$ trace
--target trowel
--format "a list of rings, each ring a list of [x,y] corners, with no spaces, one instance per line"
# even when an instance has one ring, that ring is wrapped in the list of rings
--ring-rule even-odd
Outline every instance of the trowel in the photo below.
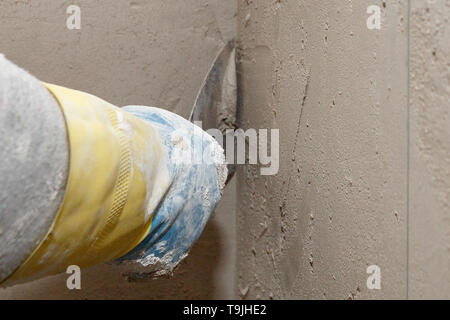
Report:
[[[189,121],[208,133],[211,129],[216,132],[212,136],[223,149],[226,158],[226,143],[236,143],[233,135],[231,140],[225,137],[232,135],[236,127],[237,93],[237,83],[234,40],[221,47],[201,85],[189,117]],[[187,232],[185,225],[195,221],[196,228],[203,229],[204,222],[200,223],[209,213],[205,211],[196,213],[197,209],[184,209],[185,223],[171,223],[170,219],[176,220],[175,215],[169,212],[161,215],[170,222],[159,221],[157,216],[153,225],[164,224],[164,227],[153,227],[146,239],[130,253],[118,260],[122,263],[121,272],[129,281],[144,281],[148,279],[171,274],[173,270],[187,253],[194,239],[189,236],[184,238],[183,243],[174,244],[173,241]],[[147,117],[150,108],[139,109],[139,107],[128,106],[123,108],[136,116],[154,123],[165,122],[169,120],[163,116],[164,120],[158,120],[159,116],[155,118],[153,114]],[[225,184],[229,183],[235,172],[235,163],[226,163],[227,174]],[[166,247],[177,248],[170,250],[157,250],[158,243],[165,243]],[[194,200],[189,200],[182,206],[189,208]],[[192,185],[191,179],[186,179],[186,185]],[[165,233],[167,226],[172,229]],[[203,171],[207,168],[203,166],[199,171]],[[230,152],[234,152],[235,148],[230,148]],[[176,254],[167,254],[173,250]],[[202,188],[209,184],[210,179]]]
[[[189,119],[192,123],[201,124],[202,129],[206,130],[214,128],[219,130],[222,134],[221,139],[216,139],[226,152],[227,130],[232,130],[236,129],[237,108],[237,88],[235,42],[231,41],[222,47],[215,59],[206,76],[199,91],[190,115]],[[228,173],[227,184],[235,173],[235,164],[227,163]]]

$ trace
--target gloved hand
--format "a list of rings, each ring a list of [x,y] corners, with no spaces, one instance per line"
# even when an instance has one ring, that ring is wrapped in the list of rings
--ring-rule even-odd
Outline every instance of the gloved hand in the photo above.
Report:
[[[44,84],[62,110],[66,124],[66,133],[70,152],[67,183],[62,203],[51,225],[26,260],[7,278],[6,285],[14,284],[65,271],[70,264],[85,267],[107,261],[116,260],[120,263],[148,267],[148,272],[157,275],[170,273],[180,260],[186,256],[191,246],[200,235],[210,215],[220,198],[227,174],[223,151],[211,136],[185,119],[162,109],[139,106],[129,106],[121,109],[89,94],[49,84]]]

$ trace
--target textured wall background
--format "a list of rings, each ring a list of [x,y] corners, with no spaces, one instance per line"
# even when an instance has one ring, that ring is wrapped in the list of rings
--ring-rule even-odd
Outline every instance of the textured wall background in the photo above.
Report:
[[[95,267],[83,273],[83,291],[66,291],[64,275],[0,291],[1,298],[276,298],[352,299],[373,298],[450,298],[450,227],[449,98],[450,94],[449,35],[450,4],[448,0],[347,0],[331,1],[285,0],[238,0],[240,102],[240,121],[243,128],[280,128],[280,172],[275,176],[261,177],[256,166],[239,167],[237,184],[238,198],[236,288],[232,285],[234,258],[234,204],[232,187],[205,232],[173,279],[134,283],[125,282],[116,271],[106,266]],[[5,0],[0,3],[0,50],[12,60],[44,80],[91,92],[119,105],[138,103],[162,106],[186,116],[202,79],[220,44],[233,36],[236,1],[163,1],[75,1],[82,6],[82,32],[68,31],[65,27],[67,1],[45,1],[33,2]],[[382,9],[382,30],[367,30],[367,6],[376,4]],[[381,290],[368,290],[366,267],[375,264],[381,268]]]
[[[450,298],[450,178],[450,141],[449,102],[450,91],[449,36],[450,2],[445,0],[349,1],[249,1],[240,1],[238,20],[241,91],[240,122],[244,128],[280,128],[280,173],[275,177],[261,177],[256,167],[240,167],[238,186],[238,234],[237,295],[248,298],[312,298],[316,299],[407,298]],[[366,26],[368,5],[379,5],[382,13],[381,30],[369,30]],[[366,267],[374,264],[381,268],[381,290],[368,290]]]
[[[9,59],[30,72],[41,80],[92,93],[116,105],[141,104],[166,108],[183,116],[188,116],[201,83],[222,44],[235,36],[236,1],[215,0],[140,0],[56,1],[52,0],[30,1],[5,0],[0,2],[0,51]],[[55,276],[28,284],[0,290],[0,298],[77,298],[81,299],[104,298],[110,299],[195,298],[231,298],[233,293],[234,243],[234,185],[231,185],[201,238],[192,250],[190,255],[182,264],[173,279],[163,279],[138,283],[129,283],[121,277],[117,269],[102,265],[82,272],[82,291],[68,291],[66,286],[67,275]],[[81,30],[67,30],[66,25],[66,8],[73,3],[81,7]]]
[[[290,298],[321,299],[406,298],[407,237],[406,220],[407,185],[407,33],[407,1],[277,1],[240,1],[238,22],[241,91],[240,122],[245,128],[280,128],[280,171],[276,177],[262,177],[254,166],[241,168],[238,184],[238,295],[249,298]],[[382,30],[369,30],[366,26],[367,6],[378,4],[382,10]],[[367,290],[368,265],[379,265],[382,277],[381,290]]]
[[[411,109],[410,128],[411,132],[410,147],[411,162],[410,167],[410,226],[409,230],[410,246],[410,298],[450,299],[450,40],[450,0],[437,0],[435,1],[412,1],[411,14],[411,64],[410,103]]]

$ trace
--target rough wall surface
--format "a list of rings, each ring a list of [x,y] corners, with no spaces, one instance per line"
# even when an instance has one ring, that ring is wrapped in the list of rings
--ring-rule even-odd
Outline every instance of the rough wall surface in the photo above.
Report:
[[[409,118],[408,113],[408,0],[354,0],[325,1],[291,0],[241,0],[239,6],[240,123],[245,128],[280,128],[280,170],[277,176],[261,177],[256,166],[239,167],[237,187],[239,193],[237,286],[234,292],[230,280],[233,274],[234,204],[231,188],[199,241],[173,279],[133,283],[126,282],[114,268],[103,265],[82,272],[82,291],[68,291],[65,286],[66,274],[0,291],[0,298],[212,298],[327,298],[350,299],[373,298],[449,298],[450,269],[449,164],[449,33],[449,0],[411,0],[410,29]],[[184,1],[122,1],[112,5],[106,1],[75,1],[82,6],[82,31],[68,31],[65,27],[65,10],[71,2],[40,1],[30,2],[6,0],[0,3],[0,51],[42,79],[94,93],[116,104],[147,104],[162,106],[186,116],[203,77],[221,42],[232,37],[235,1],[192,0]],[[382,30],[367,30],[367,6],[376,4],[382,9]],[[366,286],[368,265],[378,265],[381,271],[381,290],[369,290]]]
[[[148,105],[165,108],[184,116],[188,115],[202,81],[222,44],[234,37],[236,1],[208,0],[196,0],[178,1],[174,0],[72,1],[24,1],[6,0],[0,2],[0,51],[12,61],[42,80],[91,93],[119,106],[134,104]],[[230,187],[223,200],[201,238],[192,250],[191,254],[181,266],[173,279],[164,279],[139,283],[127,283],[116,269],[103,265],[82,272],[82,290],[69,291],[66,287],[67,275],[52,277],[28,284],[0,290],[0,298],[106,298],[110,299],[133,298],[232,298],[233,284],[229,279],[233,278],[234,254],[234,188]],[[68,30],[66,26],[67,7],[73,3],[81,7],[81,30]]]
[[[0,55],[0,157],[1,161],[0,170],[1,183],[0,188],[0,283],[12,274],[28,257],[34,250],[52,224],[58,211],[65,192],[69,162],[69,149],[65,121],[60,108],[54,98],[38,80],[13,64]]]
[[[258,168],[249,165],[238,169],[238,219],[237,294],[244,298],[296,298],[319,299],[406,298],[407,236],[406,222],[407,184],[407,70],[408,8],[406,0],[389,1],[345,0],[336,1],[248,0],[239,2],[238,19],[240,94],[240,123],[245,128],[280,128],[280,170],[277,176],[260,176]],[[381,30],[369,30],[366,26],[367,6],[378,4],[383,12]],[[378,265],[381,271],[381,290],[369,290],[365,284],[369,275],[365,272],[370,265]]]
[[[411,298],[450,299],[450,113],[450,1],[438,0],[436,1],[412,1],[410,39],[411,46],[410,63],[410,104],[411,108],[410,121],[411,136],[410,141],[410,221],[409,225],[410,251],[410,268],[409,285]]]

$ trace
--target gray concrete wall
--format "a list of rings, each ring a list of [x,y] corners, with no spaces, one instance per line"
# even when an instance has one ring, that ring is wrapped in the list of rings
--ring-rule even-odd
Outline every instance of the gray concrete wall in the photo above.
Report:
[[[239,7],[239,28],[241,91],[241,124],[245,127],[280,128],[280,173],[275,177],[261,177],[256,169],[251,167],[241,168],[238,186],[239,203],[238,232],[238,294],[250,298],[311,298],[315,299],[394,298],[406,298],[407,238],[407,83],[408,79],[407,56],[407,26],[408,14],[407,1],[382,2],[376,1],[242,1]],[[366,26],[366,7],[376,3],[383,9],[381,30],[369,30]],[[382,276],[382,289],[369,291],[366,285],[368,265],[379,265]]]
[[[240,124],[246,128],[280,128],[280,172],[275,177],[261,177],[256,167],[240,167],[238,185],[238,254],[236,294],[246,298],[362,299],[367,298],[450,298],[450,184],[449,68],[450,3],[444,0],[428,1],[413,0],[381,1],[275,1],[240,1],[238,21],[240,92]],[[368,30],[366,9],[371,5],[379,5],[382,21],[380,30]],[[381,272],[381,290],[369,290],[366,284],[369,275],[366,271],[369,265],[377,265]]]
[[[450,299],[450,40],[450,2],[442,0],[434,1],[412,1],[411,12],[410,101],[411,112],[410,117],[410,174],[410,226],[409,230],[410,246],[410,298]]]
[[[95,267],[83,273],[83,291],[66,290],[64,275],[0,291],[0,298],[303,298],[307,299],[422,298],[450,298],[449,129],[449,30],[450,6],[447,0],[352,0],[348,1],[266,0],[238,0],[238,28],[240,99],[239,121],[243,128],[280,128],[280,172],[275,176],[261,176],[257,166],[240,166],[237,175],[237,257],[234,261],[234,188],[230,189],[205,232],[173,279],[138,283],[126,283],[117,271],[106,266]],[[186,1],[120,1],[118,5],[108,5],[109,1],[82,1],[82,32],[66,31],[65,24],[67,1],[56,4],[50,0],[27,4],[6,0],[0,4],[0,49],[12,60],[42,79],[94,93],[116,104],[140,103],[163,106],[186,116],[209,64],[223,39],[232,38],[235,1],[192,0]],[[369,30],[366,26],[368,5],[378,5],[382,12],[381,30]],[[366,285],[369,265],[378,265],[381,271],[381,290],[369,290]]]
[[[217,0],[189,0],[185,1],[167,0],[131,0],[25,1],[4,0],[0,2],[0,51],[9,59],[42,80],[91,93],[119,106],[130,104],[138,104],[162,107],[184,116],[188,116],[201,83],[222,44],[234,37],[236,2]],[[133,298],[138,299],[167,298],[232,298],[233,292],[234,242],[234,187],[230,186],[201,238],[191,251],[190,255],[182,264],[173,279],[163,279],[138,283],[129,283],[123,279],[117,269],[103,265],[82,271],[82,291],[69,291],[66,287],[67,275],[61,275],[6,289],[0,289],[0,298],[43,298],[86,299],[103,298],[110,299]],[[81,7],[81,30],[68,30],[66,26],[66,8],[73,3]]]

